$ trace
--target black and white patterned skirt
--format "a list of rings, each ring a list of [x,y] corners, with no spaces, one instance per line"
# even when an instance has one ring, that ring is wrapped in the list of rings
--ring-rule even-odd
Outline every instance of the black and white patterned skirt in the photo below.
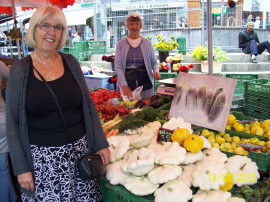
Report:
[[[79,174],[77,169],[75,156],[72,150],[72,144],[62,146],[58,147],[46,147],[42,146],[30,145],[34,168],[35,198],[27,196],[26,194],[22,193],[22,201],[57,201],[74,202],[80,201],[85,202],[91,201],[93,202],[102,201],[102,198],[98,180],[92,180],[86,181],[79,178]],[[86,138],[84,137],[74,143],[75,148],[79,157],[87,153]]]

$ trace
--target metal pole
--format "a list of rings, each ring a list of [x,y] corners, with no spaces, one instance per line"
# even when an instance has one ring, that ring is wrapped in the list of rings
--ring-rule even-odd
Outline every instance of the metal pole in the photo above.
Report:
[[[201,11],[202,19],[202,26],[201,41],[201,45],[204,45],[205,35],[204,28],[205,30],[204,21],[205,21],[204,16],[204,1],[206,0],[202,0],[202,13]]]
[[[213,75],[213,62],[212,45],[212,13],[211,0],[207,0],[207,20],[208,24],[207,28],[208,32],[208,57],[209,71],[209,75]]]
[[[97,30],[97,24],[96,13],[97,5],[97,1],[95,0],[94,3],[94,20],[93,18],[94,22],[94,41],[97,41],[97,33],[98,35]]]
[[[16,15],[15,11],[15,7],[14,0],[11,1],[12,5],[12,10],[14,22],[14,26],[17,27],[15,21],[16,23],[16,16],[14,15]],[[19,40],[16,40],[17,49],[18,55],[18,59],[21,59],[21,55],[20,48]]]
[[[221,5],[221,27],[223,27],[224,13],[224,0],[222,0]]]

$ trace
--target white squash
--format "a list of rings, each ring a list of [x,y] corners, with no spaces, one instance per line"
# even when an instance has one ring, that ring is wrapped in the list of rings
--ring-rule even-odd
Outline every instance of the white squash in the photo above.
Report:
[[[191,187],[192,183],[192,175],[195,170],[195,165],[193,164],[188,164],[190,165],[183,166],[182,169],[182,174],[176,179],[180,181],[181,181],[189,187]]]
[[[147,147],[154,152],[153,153],[155,154],[155,162],[156,164],[165,165],[178,165],[185,161],[186,150],[182,147],[176,142],[159,142],[161,143],[151,144]]]
[[[156,190],[154,194],[155,198],[155,202],[186,202],[192,198],[192,193],[191,189],[182,182],[175,180],[173,180],[166,183],[160,188]]]
[[[172,117],[168,122],[163,124],[162,128],[171,129],[169,130],[174,130],[178,128],[185,128],[189,130],[190,134],[194,133],[193,132],[193,130],[191,128],[191,124],[187,122],[184,121],[183,118],[179,117],[178,118]]]
[[[128,151],[130,142],[127,136],[111,136],[111,137],[107,139],[109,143],[110,146],[109,149],[111,153],[110,158],[110,162],[113,162],[123,158],[123,155]]]
[[[208,149],[212,148],[211,144],[208,140],[208,138],[207,140],[204,136],[200,136],[203,140],[204,144],[203,142],[203,149]]]
[[[134,148],[139,148],[144,147],[148,145],[149,145],[152,140],[152,138],[156,135],[152,132],[154,131],[148,130],[142,130],[142,133],[138,134],[139,135],[134,135],[131,137],[130,138],[130,145]]]
[[[159,186],[159,184],[152,184],[148,179],[143,176],[141,177],[131,176],[126,178],[125,179],[124,186],[127,190],[136,195],[142,196],[144,195],[148,195],[154,193]]]
[[[149,179],[151,183],[156,184],[162,184],[174,179],[176,179],[179,175],[180,177],[181,171],[182,173],[182,169],[180,166],[172,165],[164,165],[160,167],[154,169],[148,173],[148,179]]]
[[[124,172],[129,172],[136,176],[141,176],[146,174],[154,168],[154,162],[155,154],[150,150],[146,148],[142,148],[138,150],[134,150],[132,154],[131,154],[126,162],[122,164],[121,168],[122,168]]]
[[[203,155],[202,151],[200,151],[195,153],[189,152],[186,153],[186,157],[184,162],[181,164],[192,164],[202,159],[204,155]]]
[[[209,191],[205,192],[201,190],[197,190],[199,191],[193,196],[192,201],[193,202],[227,202],[230,197],[231,197],[231,193],[230,192],[222,191],[223,190],[215,191]]]
[[[228,200],[228,202],[246,202],[246,200],[242,198],[234,197],[230,197]]]
[[[106,168],[106,179],[110,181],[110,183],[114,185],[119,184],[123,185],[124,184],[124,180],[127,176],[128,177],[132,175],[129,173],[124,172],[121,168],[122,164],[127,161],[125,159],[121,159],[123,160],[116,161],[112,163],[107,165]]]
[[[196,164],[196,165],[201,163],[205,161],[207,162],[212,160],[216,161],[216,163],[224,164],[227,161],[228,157],[218,149],[214,147],[203,151],[204,155],[203,159]]]
[[[144,126],[143,126],[141,130],[143,131],[141,132],[146,131],[150,131],[154,133],[154,135],[157,135],[160,127],[161,127],[161,123],[158,121],[153,121],[155,122],[151,122]]]
[[[229,158],[227,162],[225,164],[225,168],[233,174],[235,184],[239,187],[243,185],[251,185],[256,184],[258,179],[260,178],[260,173],[259,175],[257,164],[250,159],[251,158],[244,156],[236,155],[234,156]]]
[[[212,160],[210,161],[205,161],[196,166],[195,170],[192,175],[192,184],[194,187],[198,187],[202,190],[208,190],[212,189],[215,190],[219,190],[219,186],[224,184],[225,183],[224,178],[228,171],[224,168],[224,164],[216,163],[217,162]]]

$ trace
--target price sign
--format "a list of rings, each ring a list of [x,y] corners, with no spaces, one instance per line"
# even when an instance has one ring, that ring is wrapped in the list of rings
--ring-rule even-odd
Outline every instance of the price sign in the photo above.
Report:
[[[160,128],[158,133],[157,142],[162,141],[167,142],[171,142],[171,135],[172,135],[174,131],[172,130],[167,129],[163,128]]]

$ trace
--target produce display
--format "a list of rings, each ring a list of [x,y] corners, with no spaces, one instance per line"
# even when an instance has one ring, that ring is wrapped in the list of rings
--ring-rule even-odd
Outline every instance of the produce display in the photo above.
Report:
[[[270,179],[266,180],[261,174],[261,170],[266,171],[270,166],[270,120],[237,120],[233,113],[229,115],[225,132],[214,131],[206,128],[195,131],[191,124],[184,121],[181,117],[168,119],[168,110],[159,110],[160,107],[172,101],[172,96],[167,96],[155,94],[150,99],[130,100],[123,101],[120,93],[103,89],[96,89],[90,93],[101,119],[103,129],[109,143],[111,152],[110,163],[106,167],[106,172],[105,176],[109,183],[115,186],[120,185],[133,194],[140,197],[151,196],[155,202],[164,201],[172,202],[181,201],[222,201],[226,202],[243,201],[262,201],[270,196]],[[157,142],[157,135],[161,127],[172,132],[169,142]],[[259,149],[250,151],[242,145],[247,144],[258,145]],[[254,154],[262,155],[255,158]]]
[[[246,143],[250,143],[259,145],[263,146],[265,146],[261,149],[254,152],[263,153],[267,153],[270,149],[270,141],[262,141],[257,138],[252,137],[250,138],[241,138],[235,135],[231,135],[227,133],[219,132],[212,131],[207,129],[203,129],[202,131],[197,134],[200,135],[206,138],[210,142],[212,147],[216,147],[222,151],[229,152],[242,155],[248,155],[249,151],[246,150],[242,147],[239,145]]]
[[[113,155],[111,162],[106,168],[106,178],[114,185],[120,184],[132,193],[139,196],[154,195],[155,201],[173,201],[228,201],[245,200],[236,197],[236,193],[230,192],[235,187],[254,186],[261,177],[258,171],[258,166],[248,157],[240,155],[236,155],[229,157],[218,149],[227,147],[221,144],[226,144],[226,140],[232,140],[231,145],[235,140],[239,143],[244,140],[234,138],[225,134],[219,133],[215,133],[210,130],[204,129],[197,135],[192,133],[191,124],[185,122],[180,118],[174,118],[167,120],[158,113],[152,107],[145,107],[141,110],[123,117],[119,125],[119,133],[115,136],[108,137],[109,148]],[[175,128],[171,138],[172,142],[157,142],[157,135],[160,127],[165,128]],[[243,198],[248,197],[239,190],[237,196]],[[213,139],[218,142],[219,148],[213,146]],[[129,124],[125,123],[121,128],[123,121],[130,121]],[[238,180],[239,176],[247,179],[243,180]],[[267,195],[264,191],[263,198]],[[136,127],[132,124],[135,123]]]
[[[269,118],[268,120],[257,121],[259,120],[250,121],[247,123],[243,123],[239,122],[233,114],[229,114],[228,121],[226,127],[226,129],[230,130],[234,130],[238,132],[242,132],[254,135],[263,136],[269,138],[270,138],[270,122]]]

